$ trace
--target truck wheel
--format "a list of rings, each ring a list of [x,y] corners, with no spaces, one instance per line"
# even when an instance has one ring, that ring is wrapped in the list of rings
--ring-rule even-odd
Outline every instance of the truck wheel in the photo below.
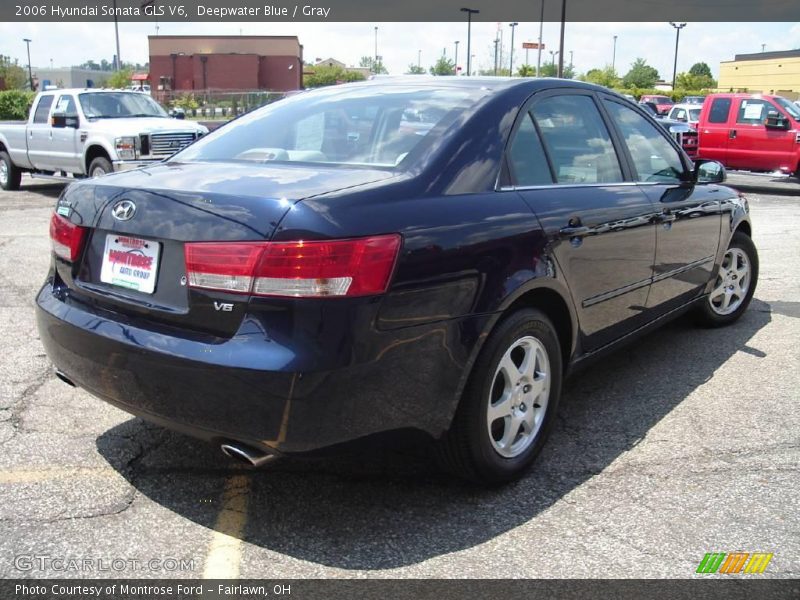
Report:
[[[0,150],[0,186],[3,190],[12,191],[19,189],[21,180],[21,171],[13,163],[8,153]]]
[[[732,237],[715,280],[714,288],[698,307],[696,314],[700,324],[709,327],[720,327],[734,322],[740,318],[747,308],[753,296],[758,279],[759,265],[757,250],[751,239],[743,232],[737,231]]]
[[[450,429],[437,444],[437,458],[444,467],[458,476],[481,484],[495,485],[513,480],[524,474],[543,446],[557,412],[562,380],[562,356],[556,331],[550,320],[539,310],[525,309],[511,314],[491,335],[476,362]]]
[[[102,176],[113,172],[113,168],[111,163],[106,157],[97,157],[90,163],[89,172],[89,177],[94,178]]]

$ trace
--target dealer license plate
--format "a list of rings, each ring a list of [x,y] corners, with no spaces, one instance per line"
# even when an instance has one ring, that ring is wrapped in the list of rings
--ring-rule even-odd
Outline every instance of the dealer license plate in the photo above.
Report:
[[[154,292],[157,275],[160,246],[157,242],[116,234],[108,234],[106,238],[100,279],[103,282],[149,294]]]

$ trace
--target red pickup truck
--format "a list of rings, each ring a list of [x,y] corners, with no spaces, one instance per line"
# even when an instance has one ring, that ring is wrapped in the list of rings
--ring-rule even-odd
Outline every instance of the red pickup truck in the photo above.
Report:
[[[778,171],[788,174],[798,174],[798,163],[800,159],[800,108],[785,98],[771,95],[737,93],[733,94],[714,94],[707,97],[703,105],[698,126],[699,142],[698,157],[719,161],[728,168],[756,171]]]

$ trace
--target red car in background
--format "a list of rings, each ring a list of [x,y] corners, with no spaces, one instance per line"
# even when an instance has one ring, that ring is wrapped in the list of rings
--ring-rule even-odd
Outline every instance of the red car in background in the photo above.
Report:
[[[667,96],[659,95],[642,95],[640,98],[640,103],[651,102],[656,106],[659,115],[666,115],[670,110],[674,104],[673,100]]]
[[[759,94],[729,93],[711,95],[705,100],[698,125],[699,141],[698,157],[716,160],[729,168],[756,171],[780,172],[788,174],[798,174],[800,159],[800,107],[781,96]]]

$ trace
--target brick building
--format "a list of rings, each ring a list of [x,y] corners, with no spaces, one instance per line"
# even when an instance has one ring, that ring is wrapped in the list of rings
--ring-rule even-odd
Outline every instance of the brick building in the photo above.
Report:
[[[302,46],[296,36],[163,36],[149,36],[150,80],[154,91],[230,90],[255,90],[286,91],[302,89]]]

